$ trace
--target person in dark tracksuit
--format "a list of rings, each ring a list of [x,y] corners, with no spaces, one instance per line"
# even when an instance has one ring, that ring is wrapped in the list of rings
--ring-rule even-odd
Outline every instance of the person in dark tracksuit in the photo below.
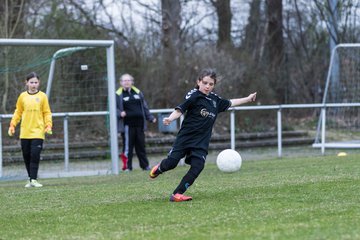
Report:
[[[146,101],[142,92],[134,86],[134,78],[129,74],[123,74],[120,78],[120,83],[121,87],[116,91],[117,115],[118,121],[118,132],[122,135],[123,148],[120,157],[122,159],[123,165],[122,170],[126,171],[130,171],[133,169],[132,160],[134,147],[138,158],[141,169],[146,170],[150,170],[149,163],[146,153],[145,142],[146,121],[155,123],[156,119],[150,112]]]
[[[185,163],[190,165],[190,168],[170,197],[170,201],[175,202],[190,201],[193,197],[182,195],[194,182],[204,168],[213,126],[217,117],[218,113],[225,111],[230,107],[235,106],[256,100],[256,92],[251,94],[247,97],[228,100],[221,98],[212,92],[216,83],[216,72],[210,69],[204,69],[197,80],[197,86],[186,95],[183,103],[176,107],[169,117],[163,119],[163,124],[168,125],[173,121],[177,119],[183,114],[186,114],[172,148],[166,158],[152,168],[149,174],[151,178],[155,178],[159,175],[176,167],[181,159],[185,156]]]

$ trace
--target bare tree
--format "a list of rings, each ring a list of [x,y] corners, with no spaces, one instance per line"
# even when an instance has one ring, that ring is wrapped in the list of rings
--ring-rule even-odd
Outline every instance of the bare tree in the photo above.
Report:
[[[250,10],[248,19],[248,23],[245,28],[245,37],[241,49],[244,51],[249,52],[249,54],[254,61],[258,60],[261,54],[263,47],[263,38],[264,40],[263,33],[263,29],[264,27],[262,23],[262,20],[261,15],[262,17],[261,8],[261,0],[252,0],[250,4]]]
[[[266,74],[271,87],[273,85],[277,102],[281,103],[286,102],[285,93],[286,89],[285,78],[283,74],[284,72],[283,66],[285,53],[284,44],[283,34],[282,13],[283,11],[282,0],[266,0],[266,15],[267,19],[266,28],[266,42],[264,52],[264,66],[266,69]]]
[[[232,14],[230,4],[230,0],[210,0],[213,6],[215,7],[218,19],[218,36],[217,45],[219,49],[223,48],[223,49],[232,47],[231,30],[231,26]]]
[[[23,17],[24,13],[23,8],[24,10],[24,0],[15,0],[11,1],[9,0],[5,0],[0,2],[0,25],[4,27],[0,29],[0,37],[7,38],[13,38],[14,36],[21,35],[22,29],[21,21]],[[3,88],[1,107],[2,112],[6,113],[7,112],[6,108],[9,91],[9,76],[6,72],[2,84]],[[4,68],[7,69],[9,64],[7,58],[8,53],[9,55],[9,49],[5,46],[0,52],[3,57],[4,61]]]
[[[173,95],[176,90],[176,85],[179,81],[179,74],[178,70],[181,45],[180,37],[181,11],[181,5],[179,0],[174,0],[170,1],[166,0],[161,0],[162,20],[162,35],[163,57],[163,71],[165,91],[164,92],[164,96],[167,101],[166,101],[171,107],[174,103],[172,99],[174,95]]]
[[[282,12],[283,7],[282,6],[282,0],[266,0],[267,12],[266,10],[267,20],[267,39],[266,43],[267,53],[267,62],[272,66],[270,67],[275,67],[279,66],[282,62],[284,57],[284,41],[283,37]]]

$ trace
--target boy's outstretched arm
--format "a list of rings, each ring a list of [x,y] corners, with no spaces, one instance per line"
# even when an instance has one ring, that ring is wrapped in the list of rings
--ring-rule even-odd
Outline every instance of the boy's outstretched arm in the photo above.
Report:
[[[229,100],[231,101],[231,107],[237,106],[242,104],[250,102],[254,102],[256,99],[257,92],[251,94],[247,97],[234,99]]]
[[[164,125],[168,125],[173,121],[177,119],[182,115],[181,111],[176,109],[176,110],[173,111],[169,116],[170,117],[163,118],[163,123]]]

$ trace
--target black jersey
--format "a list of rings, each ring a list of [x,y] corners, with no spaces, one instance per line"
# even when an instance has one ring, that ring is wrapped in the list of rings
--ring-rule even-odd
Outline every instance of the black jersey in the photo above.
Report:
[[[124,122],[126,125],[139,127],[143,126],[144,123],[143,114],[141,102],[140,95],[133,90],[132,89],[129,91],[124,91],[122,95],[123,101],[124,110],[126,113],[126,115],[124,119]]]
[[[213,126],[217,117],[218,113],[225,111],[231,106],[230,100],[223,99],[213,93],[206,95],[197,89],[192,89],[185,97],[185,101],[176,107],[175,109],[180,110],[185,116],[173,147],[182,149],[187,148],[199,148],[207,151],[211,136]]]

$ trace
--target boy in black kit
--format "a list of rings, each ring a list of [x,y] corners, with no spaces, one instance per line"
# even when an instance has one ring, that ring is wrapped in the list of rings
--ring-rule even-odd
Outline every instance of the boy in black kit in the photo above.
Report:
[[[120,78],[121,87],[116,92],[117,113],[118,123],[118,130],[122,137],[123,143],[123,150],[120,156],[122,160],[123,164],[122,170],[126,171],[130,171],[133,169],[132,160],[134,146],[139,161],[140,167],[144,170],[150,170],[149,163],[146,155],[145,142],[146,121],[154,123],[156,122],[156,118],[150,113],[147,103],[142,92],[133,85],[134,81],[133,77],[129,74],[123,74]]]
[[[198,79],[196,88],[187,93],[184,102],[176,107],[169,117],[163,119],[163,124],[168,125],[185,113],[185,117],[174,144],[167,157],[158,164],[154,166],[150,172],[150,178],[155,178],[159,175],[176,167],[181,158],[185,157],[185,163],[189,164],[190,168],[170,197],[170,201],[175,202],[179,202],[192,200],[192,197],[183,195],[187,188],[191,186],[204,168],[213,126],[215,122],[218,113],[225,111],[230,107],[237,106],[248,102],[252,102],[256,100],[256,92],[251,94],[247,97],[228,100],[221,98],[212,92],[216,83],[216,73],[210,69],[204,69],[201,73]]]

